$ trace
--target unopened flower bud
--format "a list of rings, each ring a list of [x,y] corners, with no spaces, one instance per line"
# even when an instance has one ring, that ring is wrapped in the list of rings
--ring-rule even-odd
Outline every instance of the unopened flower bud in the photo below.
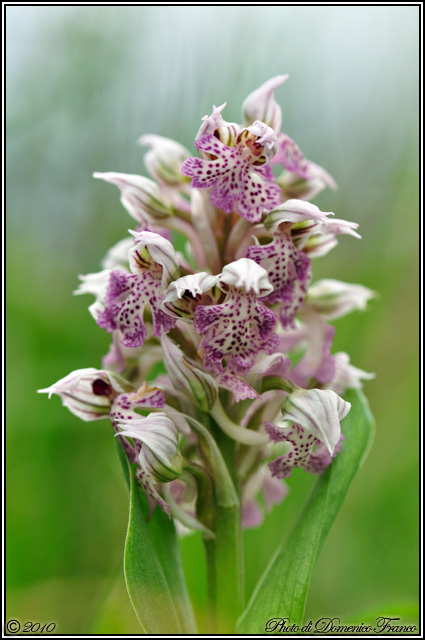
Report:
[[[164,363],[168,374],[175,388],[189,395],[189,397],[194,398],[198,406],[204,411],[209,411],[213,406],[216,400],[218,392],[217,385],[213,377],[205,372],[200,368],[189,362],[184,356],[179,347],[175,344],[164,334],[161,338],[163,350]]]
[[[101,179],[118,187],[121,193],[121,202],[133,218],[140,222],[148,222],[153,219],[160,219],[169,217],[175,214],[175,210],[173,204],[163,194],[159,186],[153,181],[143,176],[111,172],[105,173],[94,173],[93,177]]]
[[[282,175],[277,178],[276,182],[280,186],[285,197],[293,199],[311,200],[327,186],[336,191],[337,187],[335,180],[332,177],[326,170],[312,162],[308,160],[309,179],[304,178],[297,174],[289,171],[284,171]]]
[[[191,195],[191,215],[192,225],[196,230],[205,259],[205,262],[214,274],[221,270],[221,258],[217,239],[215,236],[214,228],[216,224],[216,216],[215,209],[211,203],[207,191],[193,188]]]
[[[170,139],[157,135],[145,135],[138,139],[138,144],[150,148],[144,158],[145,165],[151,175],[159,182],[171,187],[179,187],[186,182],[188,182],[181,172],[182,165],[185,160],[190,157],[189,151],[182,145]]]
[[[337,246],[338,242],[334,234],[330,233],[326,234],[322,234],[318,233],[317,235],[313,235],[307,238],[305,245],[303,246],[303,250],[310,258],[317,257],[321,257],[328,254],[331,250]]]
[[[343,352],[334,353],[335,370],[333,378],[326,386],[334,391],[339,395],[344,394],[349,389],[360,389],[363,387],[362,380],[371,380],[376,377],[375,373],[367,372],[352,365],[351,366],[349,355]]]
[[[85,421],[90,421],[108,418],[113,401],[118,394],[126,393],[132,389],[131,385],[119,375],[109,371],[88,368],[77,370],[45,389],[39,390],[39,393],[49,393],[49,399],[53,393],[60,396],[63,404],[75,415]]]
[[[273,128],[276,132],[280,130],[282,119],[281,109],[275,100],[274,95],[276,88],[285,82],[290,77],[286,74],[277,76],[269,80],[254,91],[246,98],[242,106],[243,117],[245,125],[251,125],[255,120],[259,120]]]
[[[329,279],[325,279],[317,282],[310,287],[306,298],[306,302],[327,319],[335,319],[343,316],[355,310],[363,310],[367,307],[367,302],[375,296],[374,292],[366,287],[361,285],[345,283],[337,280]]]
[[[174,424],[166,414],[160,412],[151,413],[146,417],[127,419],[120,419],[116,421],[121,430],[119,435],[132,438],[134,444],[138,449],[138,459],[142,474],[146,474],[159,483],[167,483],[181,476],[184,469],[184,460],[178,448],[178,433]]]

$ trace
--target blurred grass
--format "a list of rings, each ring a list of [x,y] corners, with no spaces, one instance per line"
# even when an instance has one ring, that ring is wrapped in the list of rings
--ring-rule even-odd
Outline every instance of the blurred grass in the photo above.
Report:
[[[417,13],[414,7],[270,7],[260,10],[250,7],[8,7],[7,56],[7,198],[6,296],[7,382],[6,386],[7,612],[9,619],[56,621],[58,633],[137,633],[137,624],[125,596],[121,572],[128,504],[108,422],[82,423],[60,406],[60,399],[36,395],[36,390],[47,386],[78,367],[99,366],[110,340],[87,313],[89,298],[70,296],[77,284],[77,274],[98,270],[101,257],[133,224],[119,203],[118,192],[90,178],[93,170],[143,171],[142,152],[134,144],[139,135],[150,132],[173,137],[191,148],[200,117],[227,99],[226,118],[238,121],[241,102],[250,91],[274,74],[290,71],[291,79],[276,97],[283,107],[283,129],[296,139],[308,156],[331,171],[339,184],[339,191],[320,194],[315,203],[339,217],[360,222],[361,241],[344,236],[332,254],[314,262],[314,278],[329,277],[365,284],[379,293],[367,312],[338,320],[334,350],[348,351],[354,365],[378,374],[365,390],[377,423],[377,437],[370,455],[355,481],[322,552],[312,584],[306,619],[330,616],[352,618],[357,611],[385,610],[389,603],[414,603],[418,596],[418,355],[418,222]],[[294,522],[313,480],[295,472],[287,501],[268,515],[262,528],[245,532],[247,597],[273,551]],[[200,618],[205,618],[205,571],[201,540],[194,534],[181,542],[189,586]]]

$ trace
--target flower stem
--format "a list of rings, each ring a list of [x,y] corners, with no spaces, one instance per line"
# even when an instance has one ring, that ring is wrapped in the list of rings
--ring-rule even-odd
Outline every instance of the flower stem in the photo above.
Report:
[[[211,528],[215,536],[212,540],[210,535],[204,538],[207,566],[209,622],[209,633],[232,633],[243,608],[243,577],[241,519],[241,507],[235,480],[236,478],[235,467],[237,443],[225,434],[211,414],[200,413],[203,424],[188,414],[182,414],[197,433],[201,444],[204,456],[213,484],[213,504],[214,518]]]
[[[218,494],[214,494],[214,528],[215,538],[211,540],[204,539],[207,563],[208,583],[209,619],[210,633],[230,633],[234,631],[237,620],[243,610],[243,581],[244,577],[242,553],[241,511],[240,502],[224,505]],[[237,446],[233,440],[217,429],[217,440],[224,459],[227,464],[229,474],[235,481],[235,450]]]
[[[209,617],[210,633],[230,633],[234,631],[236,622],[242,611],[242,580],[243,576],[242,563],[242,554],[240,512],[239,506],[231,507],[222,507],[215,504],[215,539],[204,540],[207,561]]]

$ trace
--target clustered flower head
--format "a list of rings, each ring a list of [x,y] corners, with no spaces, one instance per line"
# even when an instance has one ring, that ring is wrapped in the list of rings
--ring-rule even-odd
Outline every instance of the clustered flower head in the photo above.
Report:
[[[331,352],[335,328],[328,322],[365,306],[374,293],[364,287],[329,279],[312,282],[312,259],[326,255],[336,244],[340,233],[358,237],[357,224],[334,218],[334,213],[321,211],[308,201],[326,187],[336,188],[333,178],[321,167],[307,159],[293,140],[281,131],[282,115],[273,93],[288,77],[284,75],[271,79],[248,96],[243,105],[243,125],[224,120],[225,103],[204,118],[195,139],[193,155],[179,143],[156,135],[144,135],[138,142],[148,149],[144,161],[151,177],[110,172],[93,174],[119,188],[122,203],[137,226],[106,254],[99,273],[84,275],[76,293],[95,295],[89,311],[99,326],[111,335],[111,350],[103,357],[102,369],[79,369],[43,391],[58,394],[72,413],[87,421],[109,418],[153,510],[156,505],[197,528],[196,494],[191,473],[195,467],[214,477],[211,461],[193,424],[202,423],[214,438],[219,429],[236,442],[236,471],[241,486],[244,525],[257,527],[263,516],[258,496],[262,492],[267,509],[284,498],[288,490],[283,481],[297,466],[312,474],[322,473],[344,445],[340,424],[351,408],[341,397],[348,388],[358,388],[373,375],[352,366],[347,354]]]

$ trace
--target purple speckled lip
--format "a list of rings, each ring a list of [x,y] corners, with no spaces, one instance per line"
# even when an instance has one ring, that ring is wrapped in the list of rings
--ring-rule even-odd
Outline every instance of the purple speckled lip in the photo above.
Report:
[[[277,231],[274,235],[273,241],[266,245],[255,245],[248,248],[246,253],[247,257],[255,261],[266,269],[269,276],[269,280],[273,287],[273,291],[267,296],[266,300],[269,304],[282,303],[280,314],[281,323],[284,328],[293,326],[293,321],[297,311],[303,303],[311,277],[311,261],[302,251],[297,250],[290,233]]]
[[[126,347],[132,348],[142,346],[147,336],[147,332],[143,317],[145,306],[149,305],[152,313],[153,323],[153,336],[159,336],[163,331],[168,332],[175,324],[176,320],[169,316],[160,308],[164,298],[161,285],[162,267],[155,266],[138,274],[130,274],[120,271],[113,271],[110,276],[109,285],[106,294],[105,309],[99,314],[97,322],[100,327],[111,333],[117,329],[123,334],[122,344]]]
[[[223,370],[222,359],[226,358],[226,366],[229,372],[242,375],[247,373],[252,366],[256,355],[261,351],[272,353],[275,349],[277,341],[277,336],[274,332],[277,321],[275,314],[256,298],[255,294],[229,287],[227,298],[222,304],[210,306],[199,305],[196,310],[194,320],[195,331],[202,336],[199,349],[204,351],[204,367],[221,374]]]
[[[332,460],[341,450],[344,438],[343,434],[335,447],[333,454],[330,454],[326,446],[311,434],[308,433],[295,423],[286,429],[280,429],[271,423],[265,423],[265,429],[272,441],[277,442],[283,441],[289,444],[289,450],[268,464],[269,468],[273,477],[284,479],[290,477],[292,470],[297,467],[301,467],[306,471],[315,474],[320,474],[328,467]]]
[[[203,189],[211,188],[210,197],[212,204],[230,214],[236,205],[236,209],[241,216],[254,223],[260,221],[263,213],[271,210],[280,203],[281,188],[273,182],[273,174],[262,171],[258,171],[258,165],[265,164],[266,160],[263,155],[264,147],[258,143],[258,137],[248,133],[232,149],[210,134],[205,134],[195,141],[195,145],[199,151],[216,158],[212,160],[206,160],[199,158],[189,158],[183,163],[182,170],[183,175],[192,177],[192,187]]]

